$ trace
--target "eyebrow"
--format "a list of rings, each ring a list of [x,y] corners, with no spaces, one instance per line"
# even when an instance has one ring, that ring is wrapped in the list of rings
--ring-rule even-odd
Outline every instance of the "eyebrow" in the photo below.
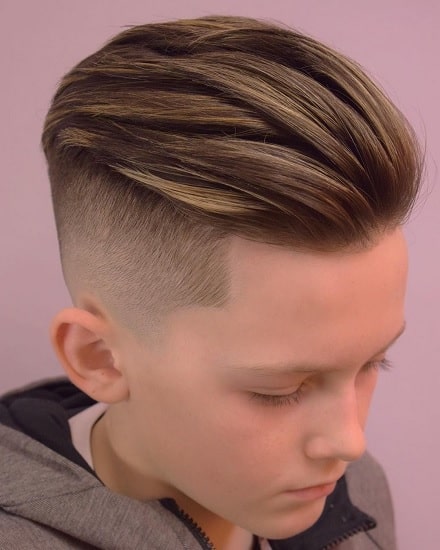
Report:
[[[244,365],[228,365],[226,368],[236,372],[247,373],[259,376],[275,376],[299,373],[307,373],[316,372],[320,370],[325,370],[325,367],[298,365],[291,362],[286,363],[277,363],[270,365],[266,364]],[[404,333],[406,326],[405,321],[404,323],[395,336],[381,349],[374,354],[366,363],[367,364],[377,356],[387,351],[400,337]]]

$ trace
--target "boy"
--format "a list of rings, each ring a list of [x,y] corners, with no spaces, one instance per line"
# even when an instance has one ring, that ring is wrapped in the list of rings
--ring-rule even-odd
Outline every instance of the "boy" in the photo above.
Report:
[[[382,470],[365,451],[364,427],[379,368],[387,366],[386,350],[403,333],[407,259],[402,227],[416,198],[423,165],[415,137],[405,119],[355,63],[307,36],[245,17],[211,17],[138,26],[120,34],[64,77],[49,109],[43,133],[64,275],[74,306],[58,312],[51,326],[52,345],[69,378],[44,382],[4,396],[0,405],[1,438],[0,543],[1,549],[205,549],[366,550],[395,548],[391,502]]]

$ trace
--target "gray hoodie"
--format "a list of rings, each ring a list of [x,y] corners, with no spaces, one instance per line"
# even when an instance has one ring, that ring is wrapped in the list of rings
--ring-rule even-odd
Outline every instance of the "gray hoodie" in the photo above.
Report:
[[[190,518],[185,517],[172,499],[166,499],[142,502],[114,493],[105,486],[72,445],[68,421],[69,417],[95,403],[65,379],[58,379],[5,395],[0,401],[0,550],[57,550],[80,549],[131,550],[209,550],[206,539]],[[323,514],[315,525],[303,533],[285,540],[269,541],[273,550],[395,550],[393,511],[388,486],[382,468],[366,453],[362,459],[350,465],[345,476],[339,480],[335,492],[328,497]]]

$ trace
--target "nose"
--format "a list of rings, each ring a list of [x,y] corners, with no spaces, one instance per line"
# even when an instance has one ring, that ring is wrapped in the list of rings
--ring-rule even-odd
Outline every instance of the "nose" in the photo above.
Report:
[[[366,414],[362,402],[359,402],[355,386],[340,391],[336,396],[329,397],[327,401],[323,401],[318,406],[315,420],[312,424],[305,446],[305,452],[308,457],[315,460],[320,459],[336,459],[349,462],[356,460],[362,456],[366,449],[366,441],[364,431],[364,422]]]

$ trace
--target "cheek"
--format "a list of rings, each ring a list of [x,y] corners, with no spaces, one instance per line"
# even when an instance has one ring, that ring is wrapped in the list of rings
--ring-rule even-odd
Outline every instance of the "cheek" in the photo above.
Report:
[[[185,433],[186,448],[191,450],[184,460],[192,468],[194,457],[203,470],[218,479],[223,479],[226,473],[235,484],[245,479],[252,480],[267,476],[271,477],[277,476],[283,461],[293,457],[295,445],[295,427],[292,421],[286,422],[286,411],[274,410],[251,402],[246,395],[224,395],[213,392],[201,409],[195,407],[188,416],[178,410],[174,410],[176,422],[170,419],[170,424],[176,435]]]
[[[235,485],[242,480],[250,486],[262,477],[272,479],[277,477],[283,469],[283,461],[291,460],[294,455],[298,433],[297,419],[285,408],[274,409],[254,402],[245,393],[213,381],[212,377],[204,376],[202,369],[191,372],[186,368],[167,369],[167,365],[161,365],[156,374],[139,376],[133,385],[133,397],[136,403],[136,416],[139,432],[144,433],[143,442],[138,444],[146,455],[151,455],[151,448],[159,449],[154,457],[156,468],[163,473],[175,473],[180,480],[194,475],[193,482],[202,477],[223,484],[228,481]]]

